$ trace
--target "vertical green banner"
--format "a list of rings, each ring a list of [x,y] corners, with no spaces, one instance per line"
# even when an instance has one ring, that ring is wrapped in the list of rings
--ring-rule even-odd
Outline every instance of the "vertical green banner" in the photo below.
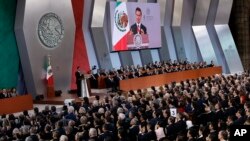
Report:
[[[16,87],[18,78],[19,59],[19,55],[14,31],[15,17],[16,13],[16,9],[17,1],[15,0],[0,0],[0,88],[7,88]]]

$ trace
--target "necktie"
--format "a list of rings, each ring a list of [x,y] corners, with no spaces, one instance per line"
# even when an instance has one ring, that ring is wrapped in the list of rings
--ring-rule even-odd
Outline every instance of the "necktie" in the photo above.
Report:
[[[137,28],[137,33],[140,33],[140,27],[138,23]]]

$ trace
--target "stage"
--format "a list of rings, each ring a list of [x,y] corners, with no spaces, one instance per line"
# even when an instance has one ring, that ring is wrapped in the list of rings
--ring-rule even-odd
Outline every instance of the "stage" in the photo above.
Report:
[[[34,104],[47,104],[51,105],[49,104],[58,105],[63,105],[65,101],[65,100],[74,99],[75,102],[79,104],[82,102],[82,98],[77,96],[77,94],[73,93],[74,94],[70,93],[63,93],[59,96],[49,98],[45,97],[42,99],[38,100],[34,100]],[[109,94],[106,89],[92,89],[90,95],[89,100],[91,104],[94,99],[95,101],[95,96],[97,96],[97,94],[100,98],[101,99],[105,97],[105,96],[109,96],[110,92]]]

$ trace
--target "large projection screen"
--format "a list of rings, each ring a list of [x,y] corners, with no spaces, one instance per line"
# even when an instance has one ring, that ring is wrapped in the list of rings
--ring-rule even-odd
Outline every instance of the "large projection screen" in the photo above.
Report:
[[[144,49],[161,48],[161,39],[160,16],[160,7],[158,3],[149,3],[127,2],[110,2],[110,17],[109,15],[110,22],[110,26],[112,41],[112,47],[111,51],[120,51],[135,50]]]

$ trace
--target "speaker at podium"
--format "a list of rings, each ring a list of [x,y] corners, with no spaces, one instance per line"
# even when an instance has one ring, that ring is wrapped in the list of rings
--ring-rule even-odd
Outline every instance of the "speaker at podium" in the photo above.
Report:
[[[84,97],[89,97],[90,91],[90,82],[89,78],[91,77],[91,74],[83,74],[81,82],[81,95],[82,99]]]

